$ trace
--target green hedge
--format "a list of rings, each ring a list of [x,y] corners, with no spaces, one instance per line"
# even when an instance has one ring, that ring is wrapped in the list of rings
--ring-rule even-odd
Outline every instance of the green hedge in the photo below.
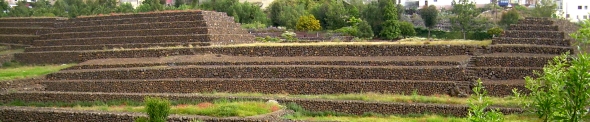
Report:
[[[463,39],[463,36],[461,32],[449,32],[438,30],[433,30],[432,29],[431,34],[434,38],[445,39]],[[491,39],[492,37],[493,36],[485,32],[471,32],[466,35],[468,40],[482,40]],[[416,36],[421,37],[428,37],[428,30],[424,28],[415,28],[415,30],[417,34]]]

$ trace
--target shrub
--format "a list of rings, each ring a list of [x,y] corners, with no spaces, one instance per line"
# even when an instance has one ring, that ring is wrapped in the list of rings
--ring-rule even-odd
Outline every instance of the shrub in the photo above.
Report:
[[[299,18],[296,24],[296,30],[305,31],[316,31],[321,29],[320,22],[312,15],[305,15],[307,16],[303,16],[299,17]]]
[[[335,32],[344,34],[348,36],[354,36],[358,35],[358,29],[357,29],[353,27],[345,27],[341,28],[333,31]]]
[[[507,12],[503,13],[502,14],[501,19],[499,23],[499,24],[505,28],[506,28],[511,24],[516,24],[518,21],[520,17],[520,15],[516,9],[513,9]]]
[[[493,103],[490,101],[488,96],[486,96],[487,92],[483,87],[481,80],[477,80],[477,84],[476,85],[472,90],[473,90],[473,94],[472,94],[470,99],[469,100],[469,107],[468,119],[472,122],[501,122],[504,120],[503,115],[504,114],[498,111],[500,110],[494,109],[489,110],[491,111],[486,111],[487,107]]]
[[[357,28],[357,35],[353,35],[360,38],[364,38],[371,39],[374,35],[374,34],[371,27],[368,23],[367,21],[363,21],[359,22],[356,28]]]
[[[168,100],[160,98],[148,97],[144,99],[144,101],[146,105],[146,110],[148,114],[150,122],[166,122],[169,114],[170,112],[170,103]]]
[[[585,107],[590,104],[590,86],[587,84],[590,84],[590,56],[586,53],[577,54],[577,57],[572,57],[568,58],[568,53],[556,57],[545,66],[542,73],[538,72],[534,72],[534,74],[540,76],[539,78],[525,77],[527,89],[531,90],[530,96],[527,98],[530,98],[532,102],[529,107],[533,108],[533,110],[539,117],[546,121],[570,121],[575,122],[580,121],[585,116],[587,111]]]
[[[502,33],[503,35],[504,30],[502,28],[498,27],[495,27],[490,29],[486,32],[490,35],[493,35],[493,37],[501,36]]]
[[[405,38],[413,36],[417,35],[416,34],[416,30],[415,32],[414,27],[412,23],[406,22],[400,22],[399,27],[400,27],[401,35]]]
[[[281,34],[281,37],[285,39],[285,40],[290,42],[293,41],[297,41],[296,34],[296,33],[288,31],[285,31],[285,32]]]
[[[241,28],[242,26],[242,28],[251,29],[259,29],[266,28],[266,25],[260,22],[257,21],[252,23],[246,24],[242,24]]]

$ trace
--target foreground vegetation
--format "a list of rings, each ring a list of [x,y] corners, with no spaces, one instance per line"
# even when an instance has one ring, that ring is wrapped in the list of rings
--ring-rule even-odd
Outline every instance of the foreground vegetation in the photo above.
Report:
[[[52,65],[38,66],[23,66],[17,63],[11,62],[3,64],[4,67],[0,68],[0,81],[10,80],[27,78],[41,76],[55,72],[59,71],[59,70],[75,65],[73,64]]]

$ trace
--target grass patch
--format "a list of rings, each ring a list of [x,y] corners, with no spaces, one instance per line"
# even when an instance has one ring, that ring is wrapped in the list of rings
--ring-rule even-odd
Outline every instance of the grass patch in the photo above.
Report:
[[[246,44],[228,45],[226,46],[235,46],[239,47],[246,46],[314,46],[335,45],[477,45],[481,46],[490,45],[492,41],[490,40],[479,41],[471,40],[438,40],[428,41],[427,39],[415,38],[410,38],[394,42],[321,42],[299,43],[250,43]]]
[[[220,99],[212,102],[206,102],[187,100],[171,101],[171,114],[178,114],[197,115],[221,117],[239,116],[241,117],[265,114],[280,110],[282,109],[280,105],[276,104],[272,104],[260,101],[252,101],[234,100],[232,101],[224,99]],[[1,104],[4,106],[23,106],[46,107],[55,107],[70,108],[80,110],[94,110],[107,111],[130,112],[137,112],[146,113],[144,102],[129,100],[94,101],[63,102],[26,102],[17,100]]]
[[[310,95],[299,95],[277,94],[248,93],[224,93],[216,92],[214,93],[198,93],[198,94],[214,96],[230,96],[253,97],[262,97],[285,98],[293,98],[316,99],[343,100],[355,100],[377,102],[390,102],[413,103],[427,103],[450,104],[458,104],[467,105],[469,98],[463,98],[453,97],[446,95],[439,95],[425,96],[414,94],[409,95],[393,94],[371,93],[362,93],[340,94],[332,94]],[[513,97],[491,97],[491,101],[495,101],[491,106],[516,107],[520,107],[520,100]]]
[[[10,63],[7,67],[0,68],[0,81],[10,80],[26,78],[40,76],[59,71],[59,70],[75,65],[73,64],[55,65],[35,66],[23,66],[17,63],[12,62],[14,63]]]

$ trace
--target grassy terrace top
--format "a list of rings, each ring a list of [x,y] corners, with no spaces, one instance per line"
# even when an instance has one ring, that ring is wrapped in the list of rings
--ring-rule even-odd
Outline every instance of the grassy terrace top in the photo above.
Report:
[[[478,41],[468,40],[448,40],[450,41],[440,40],[426,41],[422,39],[405,39],[400,41],[392,42],[328,42],[306,43],[251,43],[247,44],[227,45],[214,45],[212,46],[219,47],[237,47],[260,46],[320,46],[341,45],[475,45],[482,46],[489,45],[491,44],[491,40]]]

